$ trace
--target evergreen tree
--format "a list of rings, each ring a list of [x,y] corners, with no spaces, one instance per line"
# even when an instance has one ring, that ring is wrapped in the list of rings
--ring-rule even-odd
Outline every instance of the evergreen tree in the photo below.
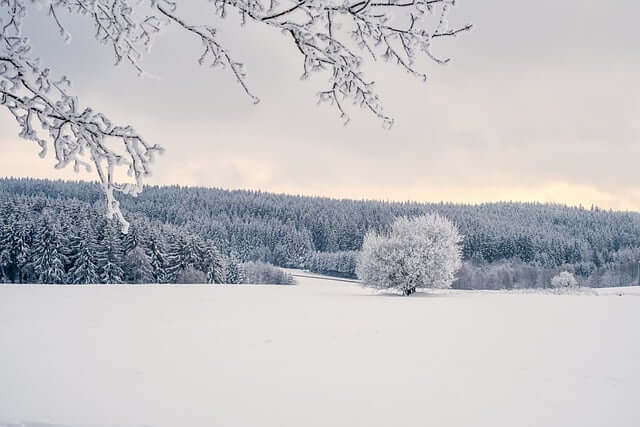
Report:
[[[65,264],[68,260],[64,254],[65,243],[61,234],[58,226],[54,223],[44,214],[36,231],[37,237],[35,241],[31,255],[32,260],[30,264],[36,276],[39,283],[50,284],[60,284],[65,282],[66,275],[65,270]]]
[[[153,279],[151,260],[142,246],[142,242],[140,233],[141,228],[137,223],[132,223],[127,234],[123,237],[124,260],[124,264],[123,268],[125,276],[126,283],[150,283]]]
[[[9,270],[11,263],[11,249],[10,245],[12,241],[11,237],[12,233],[9,223],[7,222],[8,212],[0,210],[0,283],[7,283],[11,281]]]
[[[193,235],[184,236],[177,233],[171,233],[172,239],[170,254],[167,256],[169,276],[174,280],[178,275],[189,267],[193,268],[200,271],[204,271],[206,252],[205,244],[197,237]]]
[[[128,252],[125,258],[125,272],[127,279],[127,283],[134,283],[139,284],[152,282],[154,278],[152,265],[149,257],[141,247],[135,247],[134,249]]]
[[[120,238],[120,231],[113,226],[110,222],[107,222],[103,230],[103,235],[102,239],[99,243],[99,249],[97,255],[99,270],[99,275],[101,283],[114,284],[124,283],[124,272],[122,268],[122,250]]]
[[[158,233],[155,230],[150,232],[147,250],[147,253],[149,261],[151,281],[155,283],[168,283],[168,273],[166,267],[166,260],[167,256],[164,248],[164,244]]]
[[[225,258],[235,251],[239,261],[260,260],[286,266],[314,265],[333,274],[354,274],[346,253],[360,251],[364,235],[370,231],[380,234],[388,233],[395,218],[403,216],[412,218],[427,213],[437,213],[453,222],[464,237],[462,244],[463,259],[472,264],[468,269],[469,282],[491,287],[487,282],[492,275],[500,282],[520,287],[524,276],[536,286],[545,286],[558,271],[571,271],[581,283],[606,285],[610,280],[620,284],[637,280],[639,275],[637,264],[631,278],[631,262],[622,262],[616,256],[626,249],[640,247],[640,214],[631,212],[615,212],[596,209],[589,210],[550,204],[522,203],[493,203],[478,205],[394,203],[286,196],[258,192],[174,187],[148,187],[138,198],[122,197],[121,203],[132,223],[128,235],[117,234],[122,248],[117,264],[123,271],[123,281],[141,281],[130,255],[135,248],[143,248],[148,258],[153,282],[174,282],[178,273],[190,265],[203,272],[209,269],[205,256],[199,261],[193,242],[213,242],[222,261],[222,268],[215,262],[218,279],[206,278],[212,281],[230,281],[232,262]],[[92,226],[97,255],[103,252],[104,203],[98,186],[90,183],[21,179],[0,179],[0,281],[19,282],[35,282],[39,280],[33,262],[34,246],[40,237],[37,228],[47,211],[62,236],[76,236],[76,226],[87,220]],[[78,250],[65,245],[63,253],[70,260],[64,265],[69,281]],[[100,262],[96,259],[97,273],[103,272]],[[144,270],[145,259],[137,255]],[[147,236],[159,235],[154,243]]]
[[[133,252],[137,248],[141,245],[140,236],[140,227],[136,224],[131,224],[126,235],[123,236],[123,253],[126,255]]]
[[[95,238],[87,219],[81,223],[78,233],[71,237],[70,242],[70,248],[72,253],[71,258],[72,263],[68,275],[70,283],[77,284],[95,284],[100,283],[100,277],[98,273],[98,268],[96,256],[98,251],[98,247],[96,243]]]
[[[225,270],[225,276],[224,283],[229,284],[239,284],[244,283],[246,277],[245,272],[240,262],[236,253],[232,252],[228,259],[227,264]]]
[[[211,243],[207,245],[203,265],[203,270],[206,275],[207,281],[209,283],[225,283],[225,265],[222,256],[215,246]]]
[[[0,226],[0,261],[5,278],[10,282],[24,283],[26,279],[27,267],[31,258],[32,249],[31,248],[33,219],[26,207],[22,204],[18,204],[11,210],[5,210],[6,222]]]
[[[0,283],[10,283],[10,278],[8,270],[10,263],[10,253],[9,249],[4,247],[0,243]]]

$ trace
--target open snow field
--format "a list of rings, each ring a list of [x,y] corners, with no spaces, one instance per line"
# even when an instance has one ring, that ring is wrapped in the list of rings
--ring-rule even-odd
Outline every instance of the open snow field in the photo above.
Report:
[[[312,278],[297,278],[299,286],[94,286],[0,286],[0,423],[48,424],[71,426],[260,426],[287,427],[328,426],[485,426],[489,427],[540,426],[640,426],[640,288],[605,290],[601,296],[526,294],[495,292],[445,292],[410,296],[376,295],[352,283]]]

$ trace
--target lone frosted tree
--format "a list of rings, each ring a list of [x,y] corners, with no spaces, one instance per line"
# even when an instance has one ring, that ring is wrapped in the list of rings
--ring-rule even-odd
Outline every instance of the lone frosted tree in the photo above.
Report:
[[[379,289],[396,289],[407,295],[414,293],[417,287],[432,288],[449,288],[461,264],[461,252],[460,243],[462,239],[455,225],[447,219],[437,214],[429,214],[413,218],[400,217],[393,223],[391,231],[388,235],[381,235],[370,231],[365,237],[356,270],[357,275],[365,285]]]
[[[77,15],[94,25],[94,36],[114,55],[116,64],[127,63],[139,74],[144,74],[142,59],[161,30],[171,25],[184,31],[204,47],[198,63],[224,68],[234,75],[242,91],[254,102],[260,101],[249,87],[243,64],[235,59],[217,35],[216,27],[202,22],[190,22],[182,12],[186,3],[167,0],[0,0],[0,102],[16,120],[22,137],[36,142],[41,148],[40,156],[44,157],[51,143],[57,160],[56,169],[73,165],[75,170],[95,168],[106,197],[107,218],[117,217],[126,233],[128,225],[114,196],[115,191],[136,195],[141,191],[154,157],[162,148],[148,142],[129,125],[115,124],[105,114],[83,105],[71,90],[70,81],[66,76],[58,76],[33,55],[28,35],[22,31],[28,11],[46,11],[65,41],[72,39],[64,24],[69,15]],[[416,59],[423,57],[444,65],[450,59],[437,56],[431,49],[437,40],[455,36],[470,29],[471,25],[449,26],[448,15],[456,0],[202,0],[189,3],[189,7],[201,7],[203,12],[210,10],[222,18],[239,12],[242,24],[250,23],[283,33],[302,60],[302,79],[321,72],[328,77],[328,84],[318,95],[320,101],[333,105],[346,123],[349,119],[347,103],[358,105],[381,120],[386,127],[394,121],[384,111],[373,84],[360,69],[365,60],[383,59],[396,64],[410,74],[426,81],[427,75],[416,68]],[[115,174],[118,167],[127,169],[131,182],[116,182]]]

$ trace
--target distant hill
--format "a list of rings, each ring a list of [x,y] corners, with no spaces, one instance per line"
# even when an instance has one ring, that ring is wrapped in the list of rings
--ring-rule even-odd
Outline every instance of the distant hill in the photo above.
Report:
[[[174,225],[215,243],[219,251],[242,260],[261,260],[283,266],[302,266],[313,252],[358,251],[368,230],[385,231],[397,216],[413,216],[428,212],[438,212],[455,222],[464,236],[463,258],[478,263],[490,263],[507,259],[518,259],[525,263],[551,268],[569,264],[593,270],[613,261],[616,253],[622,249],[640,247],[640,214],[550,204],[509,202],[472,205],[445,203],[395,203],[376,201],[339,200],[327,198],[284,195],[253,191],[231,191],[213,188],[164,187],[150,186],[137,198],[119,195],[124,210],[157,221]],[[21,196],[40,196],[52,199],[75,199],[95,205],[102,204],[102,194],[98,184],[28,179],[0,179],[0,191]]]

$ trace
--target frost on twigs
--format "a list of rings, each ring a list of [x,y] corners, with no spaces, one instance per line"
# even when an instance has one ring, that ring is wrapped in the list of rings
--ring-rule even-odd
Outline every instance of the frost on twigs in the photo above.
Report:
[[[394,120],[384,113],[382,104],[372,82],[362,73],[361,66],[366,60],[375,61],[379,58],[396,64],[408,73],[426,82],[427,76],[416,68],[416,61],[421,55],[440,64],[448,63],[448,59],[438,58],[431,50],[434,40],[445,37],[454,37],[459,33],[470,30],[472,25],[450,28],[448,21],[448,14],[455,0],[297,0],[285,2],[246,0],[212,0],[220,17],[225,17],[229,9],[239,9],[243,21],[252,20],[277,28],[290,38],[303,59],[302,79],[307,79],[311,73],[326,72],[329,76],[329,85],[317,95],[320,103],[327,103],[335,107],[346,124],[350,120],[346,104],[351,103],[364,109],[380,119],[385,127],[390,127]]]
[[[160,147],[148,144],[131,126],[114,124],[104,114],[82,106],[70,90],[70,81],[65,77],[57,77],[32,54],[28,37],[22,32],[27,10],[36,7],[46,10],[56,29],[67,43],[72,37],[65,28],[62,15],[78,15],[90,21],[94,28],[94,37],[113,53],[115,65],[125,63],[143,75],[142,57],[150,49],[157,34],[169,24],[191,34],[203,46],[198,62],[202,65],[223,68],[231,72],[242,89],[255,104],[259,101],[249,87],[245,70],[218,39],[215,26],[188,22],[180,13],[177,0],[0,0],[0,104],[8,109],[19,125],[21,137],[34,141],[41,147],[41,156],[45,156],[51,144],[54,149],[58,169],[72,164],[76,171],[95,167],[106,196],[108,217],[117,217],[126,233],[128,225],[121,212],[113,191],[136,195],[141,191],[145,177],[149,175],[154,154],[161,151]],[[438,38],[451,37],[470,29],[470,25],[450,29],[447,17],[454,0],[202,0],[200,7],[205,9],[211,5],[218,16],[224,19],[230,11],[240,14],[243,23],[251,21],[279,30],[291,40],[292,46],[302,57],[303,79],[314,73],[323,73],[329,77],[328,86],[318,94],[318,101],[335,107],[345,124],[349,121],[348,104],[354,104],[373,114],[388,128],[394,120],[385,114],[373,82],[364,75],[361,66],[367,60],[383,59],[396,64],[410,74],[426,81],[426,75],[416,68],[416,59],[423,56],[439,63],[448,62],[431,53],[432,42]],[[125,167],[133,182],[126,184],[116,182],[115,169]],[[113,141],[117,141],[119,149],[112,148]]]
[[[162,151],[159,146],[148,144],[132,127],[115,124],[105,114],[83,106],[71,91],[71,84],[67,76],[57,77],[32,54],[28,38],[23,33],[23,24],[29,7],[45,4],[60,33],[67,42],[71,39],[58,15],[59,8],[91,17],[96,29],[95,36],[101,41],[112,45],[117,63],[125,59],[141,72],[138,62],[141,57],[140,48],[150,43],[152,34],[159,29],[159,20],[148,17],[137,23],[131,20],[131,9],[125,1],[70,1],[0,0],[0,103],[13,115],[20,129],[19,136],[36,142],[41,147],[40,156],[44,158],[51,147],[57,161],[55,167],[59,169],[72,165],[75,171],[95,169],[105,193],[107,217],[119,219],[124,233],[128,231],[128,224],[121,212],[113,191],[136,195],[142,190],[144,179],[151,174],[150,166],[155,154]],[[115,182],[116,168],[125,168],[131,178],[129,183]]]

